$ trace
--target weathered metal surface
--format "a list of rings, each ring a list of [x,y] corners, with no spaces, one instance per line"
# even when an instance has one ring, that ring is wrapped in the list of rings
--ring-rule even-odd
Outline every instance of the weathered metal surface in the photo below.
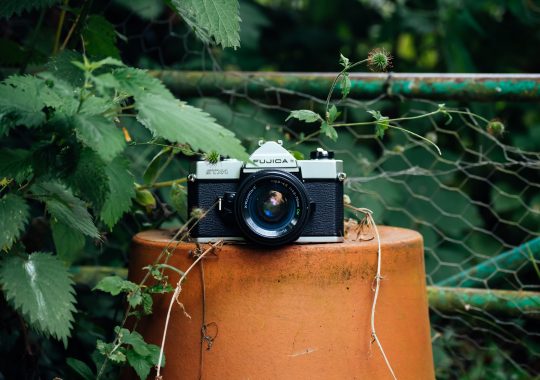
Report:
[[[526,262],[532,260],[540,261],[540,237],[537,237],[513,249],[483,262],[467,270],[461,272],[445,280],[439,282],[437,285],[442,286],[454,286],[465,287],[484,286],[486,281],[493,283],[507,274],[520,268]]]
[[[400,97],[440,100],[450,99],[490,101],[500,100],[533,101],[540,101],[540,74],[436,74],[398,73],[351,73],[351,96],[355,98],[371,98],[384,94]],[[183,97],[197,95],[211,96],[229,92],[247,94],[254,97],[260,97],[273,92],[300,92],[319,97],[325,98],[336,73],[293,73],[271,72],[208,72],[164,70],[160,71],[151,71],[153,75],[162,79],[171,90]],[[339,91],[334,91],[338,97]]]
[[[462,288],[430,286],[428,289],[428,296],[430,308],[445,314],[452,314],[463,311],[468,312],[479,311],[510,316],[534,318],[540,318],[540,292],[499,290]]]

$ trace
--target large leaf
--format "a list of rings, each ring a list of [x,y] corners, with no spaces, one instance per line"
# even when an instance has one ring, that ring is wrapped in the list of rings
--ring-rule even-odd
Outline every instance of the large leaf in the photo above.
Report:
[[[211,151],[216,151],[222,154],[245,160],[248,156],[239,141],[232,132],[217,124],[214,118],[205,112],[175,99],[168,99],[158,95],[150,94],[145,94],[136,98],[136,107],[139,112],[136,118],[156,136],[163,137],[173,142],[188,143],[194,150]]]
[[[105,172],[106,164],[92,149],[83,149],[79,156],[78,160],[74,169],[65,180],[68,185],[74,192],[78,196],[91,203],[95,211],[101,209],[109,193],[109,180]]]
[[[11,77],[0,84],[0,123],[11,127],[21,125],[32,127],[40,124],[45,121],[45,115],[42,111],[44,104],[39,93],[40,87],[43,88],[45,86],[37,86],[36,78],[30,77]],[[13,84],[11,80],[16,79],[17,84]]]
[[[0,250],[9,250],[13,244],[19,237],[29,219],[29,207],[23,198],[14,194],[8,194],[0,198]]]
[[[85,244],[85,237],[81,232],[67,224],[60,221],[53,221],[51,223],[52,235],[58,257],[63,261],[69,264],[73,262],[78,256]]]
[[[0,264],[0,282],[6,298],[16,309],[20,311],[30,325],[38,331],[62,341],[66,346],[72,325],[75,299],[73,285],[66,267],[54,256],[47,253],[37,252],[25,257],[11,255],[3,259]]]
[[[209,42],[212,38],[216,43],[226,47],[231,47],[236,48],[240,46],[240,39],[239,35],[240,25],[239,5],[238,0],[172,0],[172,4],[176,10],[184,20],[204,42]]]
[[[79,360],[74,358],[68,357],[66,360],[66,364],[79,376],[84,380],[95,380],[96,376],[87,364]]]
[[[115,80],[114,82],[108,82],[109,86],[118,86],[120,90],[125,92],[133,96],[138,97],[148,93],[159,95],[170,100],[174,99],[174,97],[171,93],[160,80],[150,75],[147,71],[134,68],[119,68],[114,70],[112,75]]]
[[[102,16],[98,15],[90,15],[87,19],[85,28],[82,33],[87,55],[91,57],[105,58],[106,57],[112,57],[120,59],[120,55],[116,45],[116,32],[114,26],[106,19]]]
[[[45,182],[33,186],[32,191],[38,198],[45,202],[48,211],[54,219],[54,221],[58,221],[67,224],[73,229],[91,237],[95,238],[99,237],[99,233],[83,201],[73,195],[69,189],[59,183],[53,182]]]
[[[23,149],[12,149],[2,148],[0,151],[0,179],[5,177],[12,178],[19,182],[25,179],[31,172],[31,152]]]
[[[104,161],[110,161],[120,153],[125,148],[125,140],[122,131],[110,120],[103,116],[97,115],[90,116],[86,115],[78,115],[74,117],[74,126],[78,139],[82,141],[85,145],[94,150]]]
[[[187,143],[195,150],[211,151],[215,150],[222,154],[245,160],[248,156],[239,140],[235,138],[233,133],[215,122],[214,118],[204,111],[177,100],[161,81],[149,75],[146,71],[132,68],[121,68],[114,70],[113,75],[120,90],[134,97],[136,101],[135,106],[138,111],[138,120],[156,136],[163,137],[174,142]]]
[[[0,18],[10,18],[14,14],[19,14],[24,11],[28,11],[34,9],[40,9],[44,8],[49,7],[60,1],[58,0],[2,0],[0,3]]]
[[[129,163],[121,157],[118,157],[105,167],[105,172],[108,178],[109,186],[109,192],[101,211],[100,216],[101,220],[111,229],[125,212],[128,211],[132,204],[132,199],[135,195],[134,184],[134,178],[129,169]]]

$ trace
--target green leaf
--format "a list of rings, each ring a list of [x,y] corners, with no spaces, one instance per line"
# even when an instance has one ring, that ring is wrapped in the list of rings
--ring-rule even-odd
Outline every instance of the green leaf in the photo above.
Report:
[[[103,116],[96,115],[92,116],[78,115],[73,118],[73,123],[76,133],[78,139],[87,146],[95,151],[104,161],[110,161],[120,153],[125,148],[125,142],[123,134],[121,130],[115,126],[113,122]]]
[[[187,202],[187,192],[185,187],[175,182],[171,187],[171,205],[175,210],[178,214],[181,219],[185,221],[188,217]]]
[[[387,129],[388,129],[390,125],[388,120],[389,118],[381,114],[380,111],[373,110],[369,110],[366,112],[370,113],[377,122],[375,126],[375,133],[376,137],[381,138],[383,138]]]
[[[129,341],[123,341],[127,344],[131,344],[133,348],[126,350],[126,356],[129,364],[136,372],[141,379],[146,379],[152,367],[156,366],[158,364],[160,349],[159,345],[149,344],[144,341],[141,335],[135,332],[131,332],[128,336]],[[161,367],[165,366],[165,355],[162,359]]]
[[[137,97],[135,105],[138,111],[137,119],[157,137],[163,137],[172,142],[187,143],[195,150],[210,151],[214,150],[224,155],[228,155],[243,160],[247,160],[248,156],[240,142],[232,132],[217,124],[214,118],[207,113],[178,100],[148,93]]]
[[[2,0],[0,3],[0,18],[9,18],[15,14],[19,14],[25,11],[29,11],[35,9],[41,9],[49,7],[60,1],[58,0]]]
[[[0,250],[9,250],[14,243],[19,237],[24,228],[27,223],[30,216],[29,211],[29,207],[23,198],[14,194],[7,194],[0,199]]]
[[[141,380],[145,380],[148,376],[153,365],[147,356],[143,356],[139,354],[134,350],[130,348],[126,353],[127,360],[129,364],[135,371]]]
[[[134,178],[129,169],[129,162],[122,157],[117,157],[106,166],[105,171],[109,184],[109,192],[100,213],[100,219],[111,229],[125,212],[129,210],[132,204],[132,199],[135,195],[134,182]]]
[[[77,374],[84,380],[95,380],[96,376],[87,364],[77,359],[70,357],[69,356],[66,360],[66,364]]]
[[[152,314],[153,300],[151,295],[147,293],[143,293],[142,296],[142,303],[144,315],[148,315]]]
[[[339,63],[345,68],[347,68],[349,66],[350,60],[342,54],[340,53]]]
[[[55,220],[67,224],[73,229],[91,237],[98,238],[99,232],[94,224],[85,204],[78,198],[73,195],[71,191],[61,184],[54,182],[45,182],[33,186],[32,191],[37,198],[45,202],[48,211]]]
[[[103,85],[118,86],[121,91],[125,92],[134,97],[140,97],[149,93],[161,96],[170,100],[176,99],[160,80],[150,75],[147,71],[134,68],[117,68],[112,73],[114,81],[110,79]]]
[[[73,285],[66,266],[49,253],[37,252],[23,258],[18,256],[11,255],[3,259],[0,263],[0,281],[6,298],[16,309],[20,311],[29,324],[38,331],[63,341],[65,347],[72,327],[75,300]]]
[[[337,140],[338,136],[336,129],[325,121],[321,124],[321,132],[323,133],[332,140],[335,141]]]
[[[137,119],[157,137],[163,137],[170,141],[188,144],[195,150],[210,151],[215,150],[222,154],[246,161],[249,157],[239,140],[234,137],[234,133],[217,124],[214,118],[204,111],[177,100],[161,81],[149,75],[146,71],[132,68],[115,69],[113,74],[120,87],[120,90],[135,97],[135,106],[139,113]]]
[[[0,151],[0,179],[5,177],[10,178],[14,178],[17,182],[21,182],[29,176],[32,170],[31,165],[31,152],[23,149],[12,149],[2,148]]]
[[[149,212],[155,208],[156,206],[156,200],[153,195],[152,192],[146,189],[142,189],[136,188],[135,191],[136,192],[135,201],[140,205],[146,208],[147,212]]]
[[[294,150],[289,150],[289,154],[290,152],[296,160],[304,160],[305,158],[304,154],[302,152]]]
[[[121,331],[122,339],[121,337],[122,342],[126,344],[131,345],[134,351],[138,354],[145,357],[150,355],[151,353],[147,346],[148,345],[144,340],[141,334],[135,331],[130,331],[122,327]]]
[[[349,73],[343,73],[339,81],[339,86],[341,91],[342,99],[346,98],[350,92],[351,86],[351,81],[349,77]]]
[[[57,78],[59,78],[73,86],[78,87],[82,87],[84,83],[84,73],[79,69],[73,65],[72,61],[82,61],[82,55],[77,52],[69,50],[64,50],[51,58],[51,59],[46,66],[49,72]]]
[[[171,147],[164,147],[161,151],[156,154],[148,165],[143,174],[144,183],[148,185],[154,183],[158,179],[157,176],[161,170],[162,167],[167,160],[170,155]]]
[[[102,16],[98,15],[90,15],[87,19],[85,28],[82,33],[82,35],[86,52],[90,57],[112,57],[120,60],[120,55],[116,45],[116,40],[117,36],[114,26],[106,19]]]
[[[335,105],[332,105],[329,110],[328,115],[328,121],[331,123],[335,121],[341,114],[342,113],[338,111]]]
[[[53,239],[58,257],[66,263],[70,264],[77,258],[84,247],[85,243],[85,237],[81,232],[62,222],[53,220],[51,223],[51,227]]]
[[[118,364],[125,363],[126,359],[125,348],[121,347],[116,348],[113,352],[114,347],[112,343],[106,343],[98,339],[96,343],[96,347],[99,352],[103,355],[107,357],[114,363]]]
[[[81,197],[92,204],[95,211],[100,211],[110,191],[109,186],[109,179],[106,174],[106,164],[92,149],[83,149],[81,153],[74,169],[65,180],[69,187],[72,188],[76,195]]]
[[[128,303],[132,308],[136,308],[137,306],[141,305],[143,300],[141,290],[142,289],[138,288],[131,292],[127,295],[127,299]]]
[[[319,114],[316,113],[310,110],[292,110],[286,120],[284,121],[287,121],[292,118],[309,123],[310,123],[318,121],[322,121],[322,119]]]
[[[131,281],[125,280],[118,276],[108,276],[99,281],[99,283],[95,286],[93,290],[100,290],[104,292],[109,293],[114,296],[115,296],[123,292],[132,292],[140,287]]]
[[[42,111],[45,104],[42,100],[40,91],[45,88],[45,83],[36,81],[36,78],[29,76],[13,76],[0,83],[0,123],[5,124],[9,127],[21,125],[31,127],[39,125],[45,121],[45,115]]]
[[[389,127],[389,122],[387,121],[380,121],[382,122],[378,122],[375,126],[375,136],[379,138],[383,138],[385,134],[385,132]]]
[[[240,46],[240,39],[239,34],[240,26],[239,5],[238,0],[171,0],[173,6],[186,23],[194,30],[198,37],[206,43],[210,42],[211,37],[216,43],[226,47],[231,47],[236,48]]]

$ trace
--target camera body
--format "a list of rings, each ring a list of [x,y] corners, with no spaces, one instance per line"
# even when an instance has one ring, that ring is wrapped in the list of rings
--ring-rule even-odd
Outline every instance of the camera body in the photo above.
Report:
[[[343,182],[346,176],[343,170],[343,161],[333,159],[333,152],[327,152],[319,148],[310,154],[310,160],[297,160],[277,141],[259,142],[260,147],[251,155],[247,163],[234,159],[223,159],[215,164],[204,161],[197,161],[188,179],[188,209],[201,208],[207,212],[206,216],[192,226],[191,236],[194,241],[203,243],[222,239],[226,241],[241,241],[246,240],[266,246],[279,246],[290,242],[309,243],[342,242],[344,233]]]

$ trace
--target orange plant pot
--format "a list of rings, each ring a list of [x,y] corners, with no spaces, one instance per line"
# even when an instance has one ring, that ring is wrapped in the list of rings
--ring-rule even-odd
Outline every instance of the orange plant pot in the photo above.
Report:
[[[204,309],[208,335],[214,338],[209,351],[205,340],[201,351],[201,329],[203,321],[203,285],[201,268],[194,268],[183,285],[179,300],[192,318],[187,318],[179,305],[175,304],[171,316],[165,349],[166,365],[162,373],[164,379],[206,379],[390,379],[391,375],[376,344],[371,342],[370,315],[374,292],[372,288],[377,263],[377,242],[373,240],[326,244],[291,245],[275,250],[266,250],[247,245],[225,245],[218,252],[203,259],[205,302]],[[376,312],[376,331],[398,379],[433,379],[434,375],[421,235],[411,230],[380,226],[382,246],[382,280]],[[168,231],[145,231],[134,236],[129,272],[131,281],[140,281],[146,272],[142,268],[154,262],[171,237]],[[138,329],[147,341],[160,345],[168,307],[172,294],[154,298],[154,313],[140,322]],[[176,249],[167,263],[185,271],[194,262],[189,253],[195,245],[181,243]],[[175,284],[179,277],[174,271],[168,271],[171,283]]]

